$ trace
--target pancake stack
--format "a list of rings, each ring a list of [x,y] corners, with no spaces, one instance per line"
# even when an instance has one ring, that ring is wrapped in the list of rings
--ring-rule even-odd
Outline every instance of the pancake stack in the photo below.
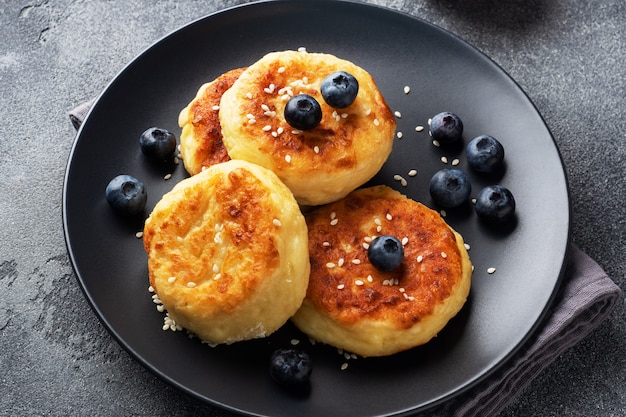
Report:
[[[384,186],[356,190],[376,174],[391,153],[397,122],[370,74],[353,63],[328,54],[299,51],[271,52],[246,68],[234,69],[201,86],[195,98],[180,113],[180,154],[190,176],[162,198],[146,222],[144,236],[151,284],[171,318],[179,325],[213,345],[268,336],[290,319],[312,338],[364,356],[386,356],[429,341],[461,308],[469,291],[471,267],[461,236],[450,228],[437,213]],[[404,263],[394,272],[384,273],[376,270],[367,259],[367,242],[385,231],[406,239]],[[358,95],[349,106],[338,110],[325,102],[320,92],[323,78],[337,71],[344,71],[358,79]],[[294,129],[285,119],[284,109],[291,96],[305,94],[315,98],[323,111],[320,124],[309,130]]]

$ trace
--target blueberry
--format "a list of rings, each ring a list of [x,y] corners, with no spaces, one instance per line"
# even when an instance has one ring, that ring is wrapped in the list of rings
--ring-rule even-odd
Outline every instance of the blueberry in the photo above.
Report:
[[[436,204],[446,208],[451,208],[459,206],[467,200],[471,192],[471,184],[469,179],[463,171],[456,169],[442,169],[434,174],[430,182],[429,190],[432,197]]]
[[[368,248],[368,257],[373,266],[381,271],[388,272],[394,270],[403,262],[404,256],[404,250],[400,241],[394,236],[383,235],[375,238],[370,244]]]
[[[316,99],[309,95],[305,94],[300,94],[293,97],[288,101],[284,110],[284,117],[288,124],[299,130],[309,130],[315,128],[320,122],[322,118],[322,113],[321,108]]]
[[[500,185],[490,185],[481,190],[476,199],[475,208],[478,217],[487,221],[499,223],[504,222],[511,218],[515,211],[516,204],[512,192],[505,187]]]
[[[107,201],[116,213],[124,216],[128,216],[136,214],[142,211],[145,207],[147,199],[147,195],[143,183],[139,180],[129,175],[118,175],[110,181],[105,190],[105,197]]]
[[[463,133],[463,124],[460,118],[456,114],[449,112],[441,112],[431,118],[430,127],[430,133],[433,139],[437,140],[441,144],[445,145],[449,144],[453,144],[460,141]]]
[[[139,139],[140,147],[143,154],[154,159],[165,160],[169,159],[174,153],[176,149],[177,143],[175,135],[168,131],[168,130],[156,127],[152,127],[143,132]]]
[[[344,71],[337,71],[327,76],[322,82],[320,88],[322,96],[328,105],[335,108],[345,108],[349,106],[353,103],[357,96],[359,88],[359,84],[356,78],[352,75]]]
[[[488,135],[481,135],[469,142],[466,148],[466,156],[469,167],[477,172],[486,173],[492,173],[496,171],[502,166],[504,158],[504,149],[501,143],[496,139]]]
[[[281,385],[288,387],[295,387],[303,385],[308,382],[312,373],[312,362],[308,354],[303,351],[295,349],[279,349],[273,352],[270,361],[270,375],[272,379]]]

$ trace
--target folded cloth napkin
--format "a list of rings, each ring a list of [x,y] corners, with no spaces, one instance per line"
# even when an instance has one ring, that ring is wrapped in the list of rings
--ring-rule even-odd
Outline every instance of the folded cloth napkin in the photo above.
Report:
[[[551,308],[541,324],[532,336],[518,352],[491,375],[464,393],[430,409],[423,417],[450,417],[495,416],[516,399],[520,392],[544,369],[556,359],[559,355],[585,337],[607,317],[621,298],[621,290],[594,260],[572,244],[569,248],[563,280]],[[77,130],[93,105],[93,100],[82,104],[71,110],[69,116],[74,126]]]

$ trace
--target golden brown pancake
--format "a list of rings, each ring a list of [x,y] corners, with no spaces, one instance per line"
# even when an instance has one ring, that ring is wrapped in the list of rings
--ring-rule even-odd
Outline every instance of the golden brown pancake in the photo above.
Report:
[[[308,244],[306,223],[292,194],[272,171],[247,162],[233,160],[213,165],[201,172],[180,182],[158,202],[144,226],[144,246],[147,253],[150,283],[172,319],[179,325],[214,345],[267,336],[284,324],[297,310],[305,296],[309,274]]]
[[[307,215],[311,272],[306,299],[292,320],[300,329],[314,339],[363,356],[381,356],[393,354],[425,343],[435,336],[463,306],[469,293],[472,267],[461,236],[450,228],[438,213],[406,197],[386,186],[376,186],[355,191],[337,202],[318,208]],[[381,235],[393,235],[403,242],[405,255],[403,263],[395,270],[388,272],[379,271],[368,261],[367,248],[372,238]]]
[[[293,51],[282,51],[268,54],[247,68],[222,96],[219,115],[224,143],[231,158],[246,160],[273,170],[291,190],[299,203],[305,205],[319,205],[337,200],[367,181],[378,171],[391,152],[396,124],[395,118],[370,74],[353,63],[328,54]],[[359,92],[354,102],[348,108],[336,109],[326,104],[320,93],[321,82],[327,75],[340,70],[348,72],[358,80]],[[319,125],[311,130],[300,131],[290,126],[284,119],[284,108],[289,98],[300,93],[308,94],[318,101],[322,109],[322,119]]]
[[[222,95],[231,86],[245,68],[240,68],[229,71],[210,82],[202,85],[198,91],[195,98],[180,112],[178,122],[182,130],[180,137],[180,152],[185,168],[190,175],[195,175],[207,167],[217,163],[228,161],[230,158],[222,140],[221,127],[219,121],[219,106]]]

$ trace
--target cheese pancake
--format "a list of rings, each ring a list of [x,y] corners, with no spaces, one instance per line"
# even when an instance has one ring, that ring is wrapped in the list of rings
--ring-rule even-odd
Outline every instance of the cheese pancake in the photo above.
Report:
[[[463,306],[469,294],[472,266],[461,236],[447,225],[438,213],[386,186],[377,186],[357,190],[337,202],[318,208],[307,215],[311,272],[307,295],[302,306],[292,320],[305,333],[314,339],[363,356],[385,356],[426,343],[440,331]],[[404,259],[398,268],[390,272],[379,271],[368,261],[367,248],[374,237],[391,234],[403,242]]]
[[[180,137],[180,154],[185,168],[190,175],[195,175],[207,167],[217,163],[228,161],[230,158],[226,149],[223,144],[222,139],[221,127],[219,121],[219,107],[221,96],[234,82],[245,68],[238,68],[221,75],[211,82],[203,84],[199,89],[195,97],[179,114],[178,123],[182,130]]]
[[[247,162],[233,160],[213,165],[201,172],[180,182],[156,204],[144,227],[144,246],[147,253],[150,283],[172,319],[178,324],[211,344],[229,343],[267,336],[279,328],[296,312],[305,295],[310,271],[306,222],[292,194],[272,171]]]
[[[222,96],[219,114],[224,143],[231,158],[246,160],[273,170],[292,191],[298,202],[303,205],[320,205],[337,200],[367,181],[377,173],[391,152],[396,124],[395,118],[370,74],[353,63],[328,54],[299,51],[281,51],[268,54],[247,68]],[[359,89],[355,100],[348,108],[338,109],[330,107],[323,99],[320,88],[323,79],[335,71],[346,71],[358,79]],[[301,131],[293,128],[285,121],[284,108],[290,98],[301,93],[308,94],[317,100],[322,110],[321,123],[311,130]]]

